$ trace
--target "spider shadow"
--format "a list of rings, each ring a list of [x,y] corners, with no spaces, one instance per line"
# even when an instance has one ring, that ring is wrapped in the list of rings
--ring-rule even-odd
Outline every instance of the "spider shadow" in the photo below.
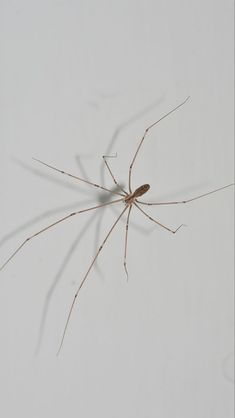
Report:
[[[97,251],[102,223],[107,207],[104,207],[102,211],[97,210],[85,224],[71,245],[54,278],[50,287],[48,290],[44,301],[37,343],[35,351],[36,356],[40,351],[45,330],[46,322],[51,300],[54,292],[70,260],[81,240],[92,224],[96,221],[95,235],[94,242],[93,254]],[[146,108],[134,115],[129,119],[122,123],[114,132],[104,155],[109,155],[112,151],[113,147],[122,131],[131,124],[149,112],[160,103],[157,101],[146,107]],[[105,192],[98,192],[95,200],[102,204],[107,203],[110,199],[110,195]],[[89,180],[85,169],[79,156],[76,156],[76,160],[82,175],[85,180]],[[144,228],[132,222],[133,227],[141,233],[146,234],[152,232],[153,228]],[[105,170],[105,166],[102,160],[102,164],[100,170],[101,185],[105,185],[105,179],[104,174]],[[94,266],[97,272],[101,275],[101,272],[97,261]],[[119,188],[115,186],[111,190],[115,192],[119,190]],[[110,209],[116,213],[114,206],[110,206]],[[92,190],[92,196],[94,196],[94,192]],[[125,185],[120,184],[121,188]],[[48,180],[51,180],[50,176]]]
[[[57,272],[54,277],[45,297],[43,305],[35,353],[36,356],[40,351],[45,331],[46,322],[51,302],[52,297],[59,282],[63,274],[77,247],[85,234],[94,223],[96,223],[94,243],[93,254],[97,251],[103,219],[106,211],[108,207],[104,207],[101,211],[96,211],[90,216],[69,248]],[[93,199],[87,199],[79,202],[81,204],[87,205],[96,201],[100,204],[107,203],[110,199],[110,195],[105,192],[97,192],[94,199],[94,191],[89,189],[85,190],[78,185],[74,185],[63,179],[59,179],[54,177],[28,165],[21,161],[15,159],[15,162],[23,168],[38,176],[47,180],[53,183],[74,191],[79,192],[86,196],[92,195]],[[0,246],[12,238],[19,233],[38,222],[50,216],[61,213],[68,210],[74,210],[77,206],[77,202],[74,202],[69,205],[63,205],[52,210],[48,210],[38,215],[11,231],[2,238],[0,242]],[[111,154],[114,146],[122,132],[131,124],[149,112],[158,105],[161,101],[156,101],[138,112],[118,126],[114,132],[106,150],[105,155]],[[76,160],[84,179],[89,180],[85,169],[81,161],[81,157],[76,156]],[[152,233],[153,227],[146,229],[132,222],[132,226],[142,234]],[[100,170],[101,185],[105,185],[105,167],[103,161]],[[97,262],[94,266],[101,277],[101,272]],[[110,209],[117,213],[117,212],[111,204]],[[111,191],[117,191],[116,185]],[[120,184],[121,188],[124,186]]]
[[[43,306],[39,328],[37,343],[35,351],[36,356],[40,351],[45,331],[47,317],[50,307],[52,297],[63,274],[75,251],[85,234],[94,223],[96,223],[95,231],[94,246],[93,252],[97,251],[102,223],[107,207],[103,207],[102,211],[97,211],[93,212],[80,231],[70,246],[46,294]],[[95,194],[95,200],[93,190],[89,189],[85,190],[80,187],[79,184],[75,186],[64,179],[58,179],[50,175],[44,173],[20,161],[16,162],[25,169],[29,170],[30,172],[58,185],[74,190],[78,191],[86,196],[90,196],[92,193],[93,199],[84,200],[82,204],[86,205],[92,202],[96,201],[100,204],[107,203],[110,199],[110,195],[105,192],[100,192]],[[33,218],[9,233],[1,240],[0,245],[1,245],[19,232],[34,224],[50,215],[62,212],[65,210],[71,210],[75,208],[77,204],[76,202],[68,206],[62,206],[45,212]],[[159,104],[159,102],[155,102],[144,109],[140,112],[137,113],[117,127],[113,134],[105,153],[105,155],[110,155],[122,131],[141,117],[143,116]],[[89,180],[85,169],[82,163],[81,158],[77,156],[76,158],[80,171],[85,179]],[[135,229],[144,234],[151,232],[156,228],[152,227],[147,229],[139,226],[132,222],[131,223]],[[101,184],[105,186],[105,166],[102,160],[100,171]],[[97,271],[100,275],[102,275],[97,262],[94,266]],[[114,206],[110,206],[110,209],[117,213]],[[116,186],[111,191],[117,191]]]

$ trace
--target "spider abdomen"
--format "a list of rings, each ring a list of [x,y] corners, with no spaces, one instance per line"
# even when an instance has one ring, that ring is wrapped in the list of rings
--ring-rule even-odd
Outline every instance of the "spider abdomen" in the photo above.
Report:
[[[133,197],[136,198],[141,196],[147,192],[150,188],[150,185],[149,184],[145,184],[137,188],[133,194]]]

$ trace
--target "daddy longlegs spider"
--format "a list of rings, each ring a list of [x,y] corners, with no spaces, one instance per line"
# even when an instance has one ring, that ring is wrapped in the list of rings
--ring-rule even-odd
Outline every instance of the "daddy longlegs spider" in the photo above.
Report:
[[[142,205],[149,206],[185,204],[217,192],[234,185],[234,183],[229,184],[224,186],[196,196],[187,200],[159,202],[145,202],[137,198],[142,197],[150,188],[150,184],[144,184],[133,191],[132,188],[132,170],[137,157],[148,132],[161,121],[177,110],[187,102],[189,98],[188,96],[186,99],[163,116],[155,122],[148,126],[145,130],[130,164],[128,175],[128,192],[119,184],[114,175],[107,160],[109,156],[103,156],[104,163],[117,189],[112,190],[59,169],[38,159],[34,158],[35,161],[53,170],[97,188],[114,195],[119,196],[119,198],[111,201],[81,210],[70,213],[49,225],[38,231],[24,240],[4,263],[0,268],[0,272],[9,263],[24,246],[28,242],[40,234],[70,218],[76,215],[111,205],[123,202],[125,206],[111,227],[97,251],[90,264],[87,271],[75,293],[68,313],[59,348],[57,354],[58,355],[62,347],[65,337],[73,309],[78,295],[88,276],[100,253],[112,232],[122,217],[127,212],[124,249],[124,259],[123,263],[126,275],[128,279],[127,261],[127,254],[128,232],[130,216],[133,206],[138,209],[141,213],[151,221],[174,235],[184,224],[179,225],[176,229],[172,229],[153,218],[141,207]]]

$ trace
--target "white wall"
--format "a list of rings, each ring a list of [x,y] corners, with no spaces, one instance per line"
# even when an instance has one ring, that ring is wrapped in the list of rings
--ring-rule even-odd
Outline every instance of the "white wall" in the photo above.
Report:
[[[190,95],[190,101],[150,132],[133,168],[133,187],[150,182],[151,188],[145,200],[178,200],[190,197],[233,182],[233,2],[229,0],[180,0],[58,1],[1,0],[1,26],[1,150],[0,261],[4,261],[25,238],[68,213],[97,203],[106,195],[52,171],[31,160],[35,157],[66,170],[112,188],[112,182],[102,164],[101,155],[117,153],[117,158],[110,160],[115,174],[122,184],[126,183],[129,164],[145,128]],[[56,356],[68,310],[77,287],[81,281],[96,249],[123,207],[79,215],[36,238],[23,249],[0,274],[0,370],[1,416],[11,417],[154,418],[231,418],[233,414],[232,354],[233,336],[233,188],[188,205],[145,208],[154,218],[173,228],[184,222],[188,226],[173,236],[157,226],[133,209],[129,235],[128,258],[129,280],[127,284],[123,266],[125,223],[119,224],[99,257],[98,267],[92,271],[75,306],[61,354]]]

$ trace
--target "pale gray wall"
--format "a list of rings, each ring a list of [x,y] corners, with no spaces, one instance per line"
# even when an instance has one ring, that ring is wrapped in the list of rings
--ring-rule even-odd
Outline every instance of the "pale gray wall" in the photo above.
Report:
[[[233,1],[185,0],[54,1],[2,0],[0,4],[1,24],[1,148],[0,159],[1,203],[0,207],[1,237],[0,261],[4,261],[26,237],[77,208],[82,209],[100,200],[97,190],[84,186],[33,162],[31,157],[39,158],[60,168],[112,187],[112,182],[102,166],[101,154],[117,152],[117,158],[110,161],[118,179],[125,184],[131,158],[146,127],[190,95],[190,101],[176,113],[165,120],[150,133],[133,170],[134,187],[149,181],[151,188],[145,200],[188,198],[233,181]],[[233,280],[233,189],[227,190],[183,207],[149,208],[149,212],[161,222],[171,227],[184,223],[189,225],[174,236],[159,228],[133,210],[128,249],[129,283],[122,268],[125,224],[120,223],[100,257],[97,269],[92,271],[73,313],[61,356],[56,355],[67,313],[76,288],[82,279],[96,248],[122,208],[106,210],[101,224],[101,215],[83,214],[38,237],[22,250],[0,275],[0,370],[1,416],[11,417],[154,418],[232,418]],[[76,156],[80,157],[85,173],[77,163]]]

